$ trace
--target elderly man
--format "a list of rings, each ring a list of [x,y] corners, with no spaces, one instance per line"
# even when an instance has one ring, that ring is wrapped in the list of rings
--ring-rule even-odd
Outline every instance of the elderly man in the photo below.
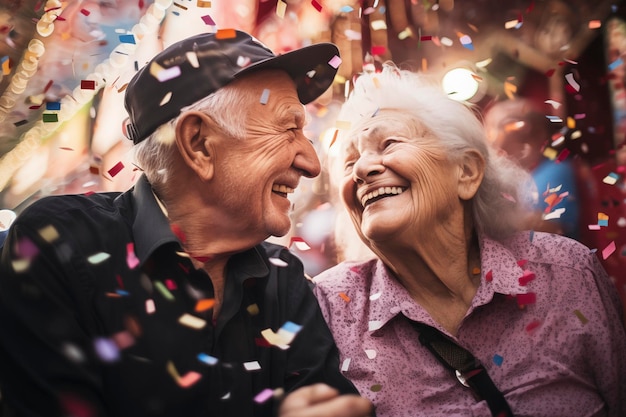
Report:
[[[283,236],[290,228],[288,195],[293,192],[302,176],[315,177],[321,168],[311,143],[304,135],[305,105],[328,89],[336,72],[337,49],[331,44],[318,44],[277,57],[248,34],[233,31],[228,37],[222,33],[198,35],[175,44],[160,53],[135,75],[127,87],[125,103],[130,116],[126,134],[137,144],[137,162],[145,173],[129,192],[43,198],[22,212],[11,228],[0,262],[0,382],[8,415],[29,416],[323,416],[365,416],[371,413],[371,403],[355,394],[357,389],[339,373],[337,349],[303,273],[303,266],[287,249],[263,241],[271,235]]]

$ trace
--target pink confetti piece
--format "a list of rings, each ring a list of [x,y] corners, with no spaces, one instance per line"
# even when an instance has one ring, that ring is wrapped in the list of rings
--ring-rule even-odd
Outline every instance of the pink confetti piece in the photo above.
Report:
[[[184,388],[188,388],[196,383],[201,379],[202,375],[199,373],[194,371],[190,371],[183,376],[176,380],[176,381],[180,387]]]
[[[273,390],[268,388],[266,388],[255,396],[254,399],[255,402],[260,404],[265,402],[273,396]]]
[[[153,314],[156,310],[156,308],[155,303],[153,299],[149,299],[145,301],[145,306],[147,314]]]
[[[201,16],[202,21],[207,25],[212,26],[216,26],[215,22],[214,21],[211,17],[210,15],[203,15],[205,16]]]
[[[127,254],[126,261],[128,266],[131,270],[135,268],[140,262],[136,255],[135,256],[134,247],[134,243],[131,242],[126,245],[127,247]]]
[[[120,160],[119,162],[112,167],[112,168],[107,171],[108,173],[111,177],[115,177],[124,167],[124,165]]]
[[[156,77],[158,81],[163,82],[180,76],[181,74],[181,70],[179,66],[176,66],[165,69],[163,69],[157,72]]]
[[[615,252],[616,248],[615,241],[612,241],[610,244],[605,247],[602,251],[602,256],[605,261],[609,256]]]
[[[94,341],[95,350],[99,358],[104,362],[110,363],[119,360],[120,356],[118,347],[112,340],[105,338],[96,338]]]
[[[330,59],[328,63],[330,66],[336,69],[339,67],[342,62],[341,58],[337,55],[334,55],[333,58]]]

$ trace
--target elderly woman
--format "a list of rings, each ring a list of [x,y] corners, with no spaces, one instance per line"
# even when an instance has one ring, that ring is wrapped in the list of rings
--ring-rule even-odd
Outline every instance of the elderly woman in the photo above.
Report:
[[[340,195],[361,239],[377,257],[366,261],[345,261],[315,277],[315,291],[339,347],[341,369],[376,406],[380,417],[425,416],[626,416],[626,338],[616,292],[593,252],[579,243],[558,235],[520,230],[519,219],[527,206],[529,175],[488,147],[481,122],[465,104],[449,99],[439,88],[416,75],[387,65],[381,73],[360,76],[338,119],[347,127],[336,144],[342,147],[343,175]],[[449,354],[463,348],[463,364],[444,363]]]

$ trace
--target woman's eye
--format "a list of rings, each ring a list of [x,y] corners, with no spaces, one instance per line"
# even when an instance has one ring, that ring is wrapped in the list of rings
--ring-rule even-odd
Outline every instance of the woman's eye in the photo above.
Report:
[[[398,142],[397,140],[393,139],[388,139],[383,142],[383,149],[384,149]]]

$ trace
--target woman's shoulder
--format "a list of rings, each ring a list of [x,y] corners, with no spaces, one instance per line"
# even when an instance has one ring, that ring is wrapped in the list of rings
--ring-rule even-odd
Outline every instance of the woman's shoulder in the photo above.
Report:
[[[326,288],[335,291],[339,291],[349,289],[356,287],[363,288],[367,286],[371,282],[373,277],[382,265],[382,262],[375,258],[362,261],[344,261],[339,263],[320,273],[313,278],[313,281],[317,287]]]
[[[518,233],[507,239],[502,242],[518,259],[536,263],[549,264],[565,268],[572,268],[577,269],[588,268],[596,255],[593,250],[576,240],[571,238],[551,233],[527,231]]]

